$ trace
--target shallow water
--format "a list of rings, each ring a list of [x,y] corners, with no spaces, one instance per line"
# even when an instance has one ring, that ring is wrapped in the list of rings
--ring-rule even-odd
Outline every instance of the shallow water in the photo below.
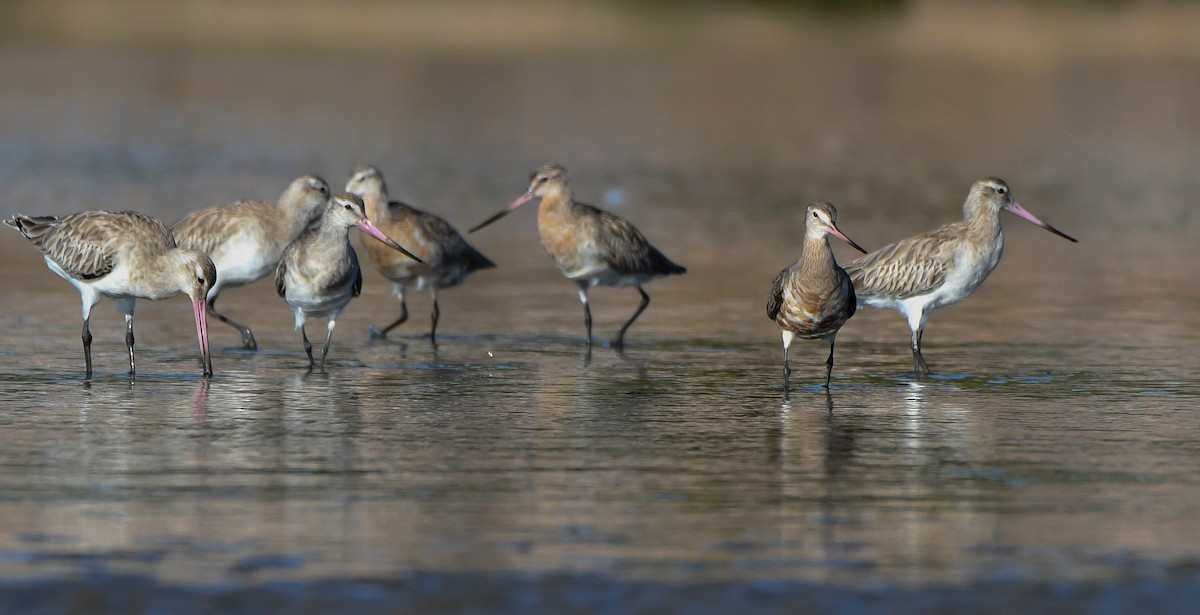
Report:
[[[932,51],[918,34],[942,18],[918,10],[867,25],[810,23],[798,15],[768,26],[744,16],[684,23],[672,43],[640,38],[619,50],[560,41],[490,52],[442,47],[349,52],[48,46],[25,42],[0,49],[0,204],[6,215],[133,207],[172,220],[192,209],[238,198],[273,199],[295,174],[317,171],[337,187],[360,161],[381,165],[395,195],[442,214],[463,230],[516,197],[532,167],[553,158],[570,168],[579,196],[625,215],[690,273],[648,285],[653,301],[618,353],[602,343],[587,353],[576,292],[540,253],[532,212],[521,211],[469,239],[500,265],[443,294],[439,347],[418,336],[427,327],[428,297],[414,292],[411,319],[391,342],[368,342],[367,323],[386,324],[399,311],[383,278],[368,271],[364,292],[338,321],[326,373],[310,374],[288,310],[266,282],[222,294],[221,311],[254,327],[262,351],[240,352],[236,331],[213,321],[216,378],[200,380],[189,307],[182,299],[138,304],[138,378],[126,377],[121,315],[106,301],[93,313],[95,379],[83,381],[77,296],[15,232],[0,235],[7,291],[0,300],[0,571],[8,607],[221,609],[251,612],[264,603],[320,612],[313,595],[337,596],[345,606],[623,612],[812,604],[817,608],[956,607],[1190,610],[1200,588],[1200,414],[1200,287],[1195,283],[1200,125],[1194,113],[1199,59],[1188,46],[1114,55],[1102,47],[1060,47],[1032,32],[1032,55],[995,58],[972,46]],[[782,398],[778,332],[763,310],[772,276],[796,257],[803,204],[820,197],[839,204],[841,229],[869,249],[955,218],[969,183],[983,174],[1006,177],[1023,206],[1082,241],[1076,246],[1008,216],[1005,260],[977,295],[932,317],[925,340],[933,378],[914,380],[901,316],[864,309],[841,332],[832,391],[822,391],[824,344],[794,345],[791,396]],[[610,337],[637,304],[630,289],[593,292],[597,339]],[[1070,14],[1082,40],[1103,26]],[[1200,18],[1151,12],[1151,23]]]

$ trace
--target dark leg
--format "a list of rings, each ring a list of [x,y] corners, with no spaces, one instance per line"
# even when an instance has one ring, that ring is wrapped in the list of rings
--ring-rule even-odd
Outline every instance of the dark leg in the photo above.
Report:
[[[304,347],[309,360],[308,370],[311,372],[315,364],[312,353],[312,346],[308,338],[307,338],[304,325],[301,325],[301,329]]]
[[[621,328],[612,343],[613,347],[617,349],[623,348],[623,339],[627,330],[646,308],[650,302],[650,298],[640,286],[636,287],[641,296],[641,302],[638,308],[633,315]]]
[[[926,375],[930,374],[930,370],[921,352],[921,343],[923,335],[923,328],[912,332],[911,348],[913,353],[914,367],[914,375]]]
[[[86,377],[91,378],[93,372],[92,365],[91,353],[90,349],[93,337],[89,329],[89,322],[90,318],[84,320],[82,332],[82,340],[84,349],[86,370]]]
[[[332,335],[335,325],[335,320],[331,319],[328,324],[327,337],[322,348],[322,358],[320,364],[320,369],[323,374],[325,372],[324,363],[329,350]]]
[[[790,380],[791,371],[789,361],[789,355],[790,345],[793,335],[785,330],[783,333],[783,348],[784,352],[783,373],[783,387],[785,400],[789,398]]]
[[[370,326],[370,337],[373,339],[385,339],[388,332],[405,322],[408,318],[408,313],[406,303],[402,302],[401,306],[402,308],[401,314],[399,318],[381,330],[373,326]]]
[[[785,379],[789,377],[792,372],[790,368],[789,359],[789,354],[790,344],[784,343],[784,356],[783,371]]]
[[[579,296],[584,308],[586,333],[586,342],[589,347],[593,345],[592,336],[592,318],[590,312],[587,295],[588,283],[584,281],[578,283],[579,291]]]
[[[132,315],[126,315],[127,329],[125,339],[129,356],[129,360],[130,366],[129,375],[134,376],[136,371],[135,368],[134,343],[133,320]]]
[[[408,319],[408,314],[405,291],[402,289],[395,292],[401,304],[401,313],[398,319],[391,323],[381,331],[373,325],[369,325],[369,335],[370,339],[386,339],[387,334],[393,329],[402,324]]]
[[[432,289],[431,292],[433,304],[431,318],[432,322],[430,335],[431,343],[436,347],[436,332],[438,323],[440,316],[440,311],[436,289]]]
[[[831,347],[829,355],[826,362],[827,370],[827,375],[825,383],[825,389],[828,390],[830,386],[831,375],[834,363],[834,342],[832,339],[830,342]]]
[[[208,314],[215,316],[222,322],[238,330],[242,339],[243,348],[249,350],[257,350],[257,344],[254,336],[249,327],[238,323],[232,320],[215,310],[215,302],[218,297],[214,296],[207,301]]]

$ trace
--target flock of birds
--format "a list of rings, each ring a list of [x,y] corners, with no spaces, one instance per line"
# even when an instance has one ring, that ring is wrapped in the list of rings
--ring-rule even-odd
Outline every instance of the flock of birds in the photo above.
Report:
[[[381,338],[408,319],[406,296],[409,287],[429,290],[433,300],[430,337],[435,344],[439,314],[437,291],[461,284],[471,272],[496,266],[441,217],[389,199],[383,176],[375,166],[361,166],[353,171],[344,192],[334,195],[325,181],[311,174],[295,178],[276,204],[247,200],[193,212],[170,228],[156,219],[131,211],[87,211],[63,217],[18,215],[3,221],[23,234],[43,254],[47,267],[76,287],[82,299],[83,343],[87,378],[92,376],[90,312],[103,295],[115,299],[124,315],[131,377],[135,372],[133,320],[136,298],[159,300],[182,293],[191,298],[204,376],[213,375],[207,323],[209,313],[240,332],[244,349],[258,349],[252,330],[215,310],[221,289],[249,284],[274,272],[276,290],[292,311],[312,369],[317,366],[305,328],[307,318],[328,318],[320,365],[323,371],[337,317],[362,289],[362,273],[348,234],[353,226],[375,239],[363,241],[363,249],[378,271],[392,282],[400,307],[400,317],[382,329],[371,326],[371,336]],[[986,177],[974,183],[963,206],[964,219],[869,252],[838,230],[836,207],[822,200],[808,207],[800,258],[776,277],[767,301],[767,316],[781,328],[784,355],[783,368],[785,394],[791,371],[787,355],[793,339],[825,340],[830,346],[824,385],[828,389],[833,368],[835,336],[860,305],[898,310],[909,322],[914,373],[930,373],[920,348],[926,322],[934,309],[960,302],[976,290],[999,262],[1004,244],[999,215],[1005,209],[1072,242],[1077,240],[1043,222],[1017,204],[1004,180]],[[542,245],[564,276],[576,283],[584,310],[587,345],[593,344],[588,290],[595,286],[636,287],[642,300],[610,344],[620,350],[627,331],[651,302],[642,285],[657,277],[687,272],[652,246],[632,224],[608,212],[575,200],[564,167],[549,163],[532,172],[528,189],[503,210],[468,231],[474,232],[539,198],[538,227]],[[827,235],[841,239],[866,255],[840,267],[834,257]]]

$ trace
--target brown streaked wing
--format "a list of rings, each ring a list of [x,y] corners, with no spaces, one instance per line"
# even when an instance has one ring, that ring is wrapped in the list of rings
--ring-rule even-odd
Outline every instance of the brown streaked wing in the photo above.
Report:
[[[258,201],[244,200],[222,206],[212,207],[194,212],[179,220],[171,229],[177,243],[182,247],[199,251],[210,255],[224,241],[233,235],[241,227],[245,225],[245,220],[265,214],[265,219],[271,219],[271,211],[262,212],[262,208],[273,209],[271,205]]]
[[[596,244],[601,248],[603,260],[615,271],[621,274],[644,273],[652,273],[651,252],[653,248],[640,232],[630,223],[608,212],[589,205],[576,203],[576,207],[586,212],[585,215],[596,222],[592,227]]]
[[[442,246],[444,260],[451,261],[461,258],[466,258],[470,249],[459,233],[447,221],[436,215],[425,211],[416,210],[419,214],[418,219],[429,237]]]
[[[770,320],[775,321],[782,307],[783,299],[784,287],[790,268],[784,268],[777,276],[774,281],[766,304],[768,316]]]
[[[285,251],[277,266],[274,282],[277,293],[280,297],[286,297],[286,283],[285,283],[287,267],[287,263],[289,254]]]
[[[80,280],[93,280],[103,277],[112,271],[122,242],[132,240],[147,249],[169,249],[174,247],[174,241],[165,225],[158,220],[133,212],[89,211],[70,215],[52,224],[52,228],[46,229],[34,242],[40,251],[60,266],[68,275]]]
[[[495,267],[493,262],[466,242],[459,232],[450,224],[439,216],[426,212],[422,212],[422,220],[428,232],[432,237],[436,237],[441,245],[443,253],[443,261],[449,263],[463,263],[469,271]]]
[[[903,240],[847,264],[845,268],[860,295],[895,297],[902,299],[929,292],[943,283],[953,257],[953,250],[948,248],[953,236],[944,228],[933,232]]]
[[[857,310],[857,295],[855,290],[853,281],[848,273],[840,266],[835,264],[835,268],[838,273],[838,276],[841,287],[847,294],[848,308],[847,319],[853,316]]]

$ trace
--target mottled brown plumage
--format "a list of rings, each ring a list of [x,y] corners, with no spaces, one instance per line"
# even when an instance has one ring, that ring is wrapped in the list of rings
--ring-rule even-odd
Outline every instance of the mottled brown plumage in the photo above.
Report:
[[[327,338],[322,350],[321,370],[324,366],[337,317],[353,298],[361,293],[362,277],[358,259],[349,240],[349,229],[354,226],[396,250],[416,258],[377,229],[367,217],[362,199],[352,193],[341,193],[330,199],[323,214],[317,222],[286,247],[276,268],[275,285],[278,294],[283,298],[294,313],[296,329],[300,329],[311,371],[315,364],[304,326],[308,317],[328,317]]]
[[[204,376],[212,375],[212,369],[208,343],[205,296],[216,280],[215,266],[206,255],[194,250],[178,248],[168,228],[160,221],[135,212],[123,211],[87,211],[63,217],[18,215],[6,220],[5,224],[20,231],[43,254],[47,267],[76,287],[82,299],[83,339],[87,377],[92,375],[90,313],[103,295],[116,299],[126,319],[126,339],[131,375],[136,373],[134,350],[133,317],[137,298],[159,300],[185,292],[192,299]]]
[[[859,301],[868,306],[895,309],[904,314],[912,331],[911,344],[915,374],[929,374],[929,369],[921,351],[923,331],[930,315],[935,309],[962,301],[979,287],[997,265],[1003,253],[1004,242],[999,213],[1005,209],[1072,242],[1077,241],[1025,211],[1012,197],[1008,185],[1001,179],[989,177],[974,182],[963,205],[964,219],[943,226],[933,231],[907,238],[847,264],[845,268],[853,281]]]
[[[315,175],[303,175],[292,181],[275,205],[255,200],[244,200],[225,205],[203,209],[188,215],[175,224],[172,230],[180,246],[201,251],[209,255],[217,268],[217,284],[210,290],[207,298],[209,311],[218,319],[240,331],[244,349],[257,350],[257,343],[250,328],[233,321],[215,310],[215,303],[223,288],[241,286],[258,280],[274,271],[284,248],[299,236],[325,208],[331,192],[325,181]]]
[[[411,285],[418,289],[429,289],[433,302],[430,337],[435,345],[439,316],[438,290],[460,285],[472,271],[494,267],[494,263],[467,243],[457,231],[444,219],[401,202],[389,200],[386,184],[380,171],[373,166],[365,165],[355,169],[345,188],[363,198],[368,216],[380,230],[418,255],[425,263],[419,263],[380,243],[364,242],[363,249],[378,271],[393,283],[393,290],[402,307],[399,318],[381,330],[371,325],[372,337],[383,338],[391,330],[407,320],[406,290]]]
[[[767,304],[767,314],[779,327],[783,338],[785,395],[788,389],[788,378],[791,371],[787,355],[793,338],[826,340],[830,345],[825,386],[829,388],[832,369],[836,334],[848,319],[855,313],[857,302],[853,286],[847,273],[837,264],[826,235],[833,234],[863,252],[867,252],[839,231],[836,225],[837,209],[830,203],[820,200],[806,209],[806,228],[801,256],[793,265],[781,271],[775,280]]]
[[[592,343],[590,310],[587,295],[588,289],[595,286],[633,286],[641,294],[641,303],[633,315],[622,327],[612,341],[613,347],[620,349],[627,330],[649,304],[649,296],[642,288],[643,284],[656,277],[687,272],[685,268],[674,263],[648,242],[633,225],[610,213],[589,205],[574,201],[570,184],[564,168],[556,163],[541,166],[532,174],[528,191],[499,213],[473,228],[471,232],[488,225],[536,198],[541,198],[538,217],[538,227],[542,245],[564,275],[578,285],[580,299],[584,307],[588,346]]]

